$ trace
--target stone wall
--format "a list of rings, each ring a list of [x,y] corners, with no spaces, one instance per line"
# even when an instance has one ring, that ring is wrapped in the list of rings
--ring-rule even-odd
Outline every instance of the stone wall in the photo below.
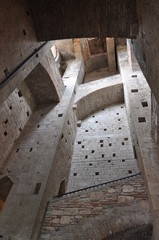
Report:
[[[59,50],[62,57],[62,60],[66,60],[64,61],[70,60],[75,58],[75,53],[74,48],[73,39],[66,39],[62,40],[57,40],[55,43],[58,49]]]
[[[116,71],[116,63],[115,48],[115,43],[114,38],[106,38],[107,49],[108,63],[109,71],[113,73],[117,72]]]
[[[44,218],[40,240],[46,239],[50,240],[55,239],[61,240],[68,239],[74,240],[75,239],[85,240],[90,239],[96,240],[108,237],[118,232],[144,225],[150,223],[151,221],[147,199],[146,191],[144,185],[142,177],[137,177],[130,180],[122,181],[114,184],[93,189],[71,195],[64,196],[58,199],[50,201]]]
[[[107,48],[105,38],[88,38],[88,40],[87,38],[88,42],[90,50],[90,51],[92,55],[95,54],[103,53],[107,51]]]
[[[133,72],[128,62],[128,56],[126,52],[126,49],[120,48],[118,54],[120,69],[124,84],[125,94],[126,92],[125,99],[128,111],[128,116],[129,116],[133,142],[134,144],[134,149],[138,158],[139,163],[144,175],[145,180],[145,184],[147,185],[149,201],[153,219],[154,235],[155,240],[159,239],[159,230],[158,221],[159,217],[158,208],[159,204],[158,195],[158,188],[157,186],[159,182],[158,174],[159,170],[159,161],[158,148],[153,138],[151,130],[151,92],[147,82],[143,75],[143,74],[140,70]],[[153,121],[157,119],[157,115],[153,116]],[[156,104],[153,99],[153,104]],[[156,111],[154,107],[154,114]]]
[[[43,43],[37,42],[36,36],[32,22],[30,11],[26,0],[22,0],[20,3],[18,0],[10,1],[11,0],[4,1],[4,0],[0,2],[0,8],[2,9],[0,17],[1,24],[0,28],[1,36],[0,53],[1,51],[0,58],[0,103],[3,103],[16,88],[27,76],[36,66],[40,61],[43,62],[43,58],[49,51],[54,42]],[[63,90],[62,86],[59,87]]]
[[[39,228],[45,211],[48,199],[54,195],[58,194],[60,185],[64,179],[67,185],[68,176],[70,168],[72,151],[76,130],[76,118],[75,113],[72,107],[76,86],[82,81],[84,72],[82,66],[83,66],[81,61],[72,61],[69,65],[63,77],[63,83],[65,87],[64,95],[59,103],[47,104],[40,104],[31,115],[20,137],[13,146],[11,153],[9,156],[6,168],[3,171],[3,175],[9,177],[13,183],[13,186],[7,198],[2,210],[0,218],[0,234],[5,238],[12,237],[16,239],[38,239]],[[22,107],[25,109],[20,113],[28,115],[25,113],[26,107]],[[6,122],[6,118],[2,120]],[[16,98],[16,105],[18,102]],[[19,99],[23,99],[21,96]]]
[[[37,48],[43,43],[37,43],[37,41],[32,22],[31,15],[28,5],[26,0],[19,1],[17,0],[1,0],[0,5],[1,12],[0,19],[1,24],[0,27],[1,36],[0,53],[1,51],[0,60],[0,65],[1,69],[0,74],[0,82],[8,75],[25,59]]]
[[[58,109],[58,115],[59,121],[56,117],[56,124],[60,124],[60,118],[62,121],[62,125],[59,127],[57,127],[55,132],[56,136],[59,140],[57,146],[54,146],[55,154],[53,158],[52,164],[48,170],[49,174],[47,179],[45,192],[42,198],[39,211],[37,216],[32,238],[38,237],[38,233],[37,228],[39,228],[40,221],[42,218],[46,207],[46,203],[51,197],[59,194],[60,186],[63,180],[65,183],[65,188],[67,185],[72,157],[74,142],[76,134],[77,120],[76,115],[72,107],[74,99],[76,86],[80,83],[83,78],[83,72],[82,63],[75,61],[69,64],[63,77],[63,80],[66,87],[63,98],[57,107]]]
[[[159,150],[159,107],[157,102],[155,98],[153,92],[151,95],[151,106],[152,104],[151,111],[151,125],[152,135],[154,139],[157,144]]]
[[[101,54],[91,55],[89,59],[86,63],[86,74],[89,74],[91,72],[104,68],[108,67],[108,64],[107,53],[99,53]]]
[[[133,49],[135,55],[142,70],[144,75],[146,78],[155,97],[157,102],[159,103],[159,70],[158,66],[159,60],[159,51],[158,53],[159,45],[159,31],[158,27],[159,9],[159,4],[158,0],[146,1],[148,0],[140,0],[142,1],[137,1],[138,17],[139,21],[139,34],[135,40],[129,41]]]
[[[77,132],[74,147],[71,166],[67,188],[67,192],[76,190],[113,180],[117,179],[137,173],[140,171],[138,166],[137,159],[135,159],[131,137],[125,109],[124,103],[107,106],[97,111],[85,119],[81,122],[81,126],[77,128]]]
[[[1,144],[0,151],[0,171],[2,172],[3,169],[7,162],[7,157],[10,151],[18,138],[23,130],[31,115],[36,105],[35,101],[30,91],[30,90],[25,83],[24,81],[9,97],[4,103],[0,105],[0,133],[1,131],[0,140]]]
[[[75,98],[75,103],[77,106],[77,117],[80,121],[94,112],[103,108],[109,105],[117,103],[122,103],[123,101],[123,87],[120,76],[116,74],[116,76],[106,78],[99,81],[94,81],[91,83],[87,83],[83,85],[79,86],[76,97]]]

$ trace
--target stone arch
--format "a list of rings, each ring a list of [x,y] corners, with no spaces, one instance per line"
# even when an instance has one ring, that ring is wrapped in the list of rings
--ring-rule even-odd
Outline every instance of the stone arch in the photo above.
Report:
[[[75,104],[77,105],[77,109],[76,113],[77,115],[77,119],[83,120],[85,118],[97,111],[109,105],[118,103],[122,103],[124,102],[123,85],[122,83],[117,83],[119,84],[113,84],[109,86],[104,87],[102,86],[98,87],[94,90],[90,91],[91,92],[88,91],[86,95],[82,96]]]
[[[32,71],[25,79],[24,81],[30,90],[35,100],[36,104],[48,104],[56,102],[59,102],[60,99],[56,88],[52,80],[47,71],[42,65],[43,64],[39,63],[37,65]]]

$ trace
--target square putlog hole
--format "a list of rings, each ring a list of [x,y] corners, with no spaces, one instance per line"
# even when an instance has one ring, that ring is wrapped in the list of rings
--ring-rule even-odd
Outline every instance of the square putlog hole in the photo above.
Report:
[[[144,117],[139,117],[138,120],[139,124],[140,123],[146,122],[146,118]]]
[[[134,93],[138,92],[138,89],[131,89],[131,92]]]
[[[146,102],[142,102],[142,106],[144,107],[148,107],[148,103]]]
[[[19,98],[23,96],[21,91],[19,89],[18,94]]]

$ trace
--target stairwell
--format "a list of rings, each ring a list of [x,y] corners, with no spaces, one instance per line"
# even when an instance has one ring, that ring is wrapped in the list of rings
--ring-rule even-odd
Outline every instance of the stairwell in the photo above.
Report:
[[[143,178],[140,173],[106,183],[65,194],[60,197],[54,198],[49,202],[43,222],[40,238],[42,240],[46,239],[59,240],[73,240],[78,239],[82,240],[89,239],[93,240],[104,239],[109,239],[108,237],[113,237],[117,233],[121,233],[124,231],[132,229],[132,234],[135,233],[137,227],[142,227],[144,226],[149,227],[151,223],[151,219],[149,211],[149,206],[146,191],[144,184]],[[140,238],[132,238],[136,240]],[[112,239],[116,238],[109,238]]]
[[[129,172],[128,167],[130,158],[128,156],[125,166],[127,172],[121,171],[121,176],[120,173],[119,162],[123,167],[123,156],[115,155],[116,159],[113,160],[114,155],[108,157],[109,154],[108,145],[110,148],[109,141],[101,140],[101,133],[97,134],[96,130],[102,126],[93,127],[93,120],[97,125],[101,125],[100,119],[89,120],[97,117],[98,113],[94,113],[89,117],[81,122],[80,130],[77,133],[71,170],[67,188],[67,193],[63,195],[55,197],[49,201],[42,224],[41,232],[39,238],[41,240],[79,240],[107,240],[151,240],[153,227],[150,211],[150,206],[148,200],[147,189],[143,177],[139,170],[143,170],[135,136],[140,140],[138,135],[143,135],[139,132],[134,134],[134,127],[131,123],[140,125],[140,130],[146,133],[146,124],[150,126],[149,114],[146,115],[146,121],[141,122],[142,118],[136,112],[132,112],[132,116],[129,116],[129,102],[131,97],[131,103],[134,109],[141,109],[143,105],[138,106],[138,99],[135,92],[131,90],[129,95],[124,82],[124,88],[126,104],[126,111],[129,125],[124,131],[129,135],[128,139],[132,139],[129,148],[126,144],[126,151],[130,154],[130,149],[133,148],[132,154],[133,158],[132,167],[133,171]],[[85,161],[81,160],[83,156],[82,151],[84,152],[84,156],[87,156],[86,151],[90,150],[79,137],[86,130],[91,133],[87,140],[92,142],[97,143],[97,149],[92,153],[97,153],[91,158],[91,162],[94,171],[100,168],[101,173],[107,171],[101,178],[98,176],[88,176],[92,171],[86,166],[90,161],[86,157]],[[137,85],[138,89],[134,88],[139,93],[138,97],[143,98],[142,92],[145,91],[149,94],[144,95],[148,103],[144,113],[150,111],[150,107],[149,100],[150,100],[149,89],[140,73],[140,69],[138,69],[139,81]],[[105,157],[112,158],[109,162],[113,161],[112,166],[108,166],[104,171],[103,168],[109,159]],[[121,139],[125,135],[121,134],[119,138],[114,144],[116,150]],[[80,89],[79,93],[82,94],[82,89],[86,88],[82,84],[77,91],[76,99],[78,99],[78,90]],[[115,118],[113,116],[110,122],[114,128],[113,122]],[[104,165],[102,166],[101,156],[104,156]],[[93,140],[95,133],[100,137]],[[104,124],[106,124],[107,114],[104,118]],[[102,136],[108,137],[109,131]],[[111,141],[115,135],[112,132]],[[106,151],[105,153],[102,152],[101,147]],[[131,75],[133,80],[136,75]],[[85,125],[88,119],[88,126]],[[118,148],[122,152],[121,146]],[[105,182],[102,184],[102,178]],[[119,174],[116,176],[115,171]],[[123,71],[121,73],[123,78]],[[78,154],[78,159],[76,158]]]

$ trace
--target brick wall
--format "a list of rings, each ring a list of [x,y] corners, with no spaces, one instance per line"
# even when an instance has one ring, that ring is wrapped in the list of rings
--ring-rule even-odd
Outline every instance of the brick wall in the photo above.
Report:
[[[1,36],[0,43],[1,41],[0,48],[1,53],[0,58],[0,68],[1,66],[0,75],[0,83],[6,76],[6,75],[13,71],[21,62],[37,48],[43,43],[37,43],[36,37],[33,26],[28,5],[26,0],[19,1],[17,0],[1,0],[0,5],[1,12],[0,19],[1,24],[0,27]]]
[[[151,106],[152,104],[151,111],[151,125],[152,135],[159,148],[159,107],[157,102],[153,94],[151,94]]]
[[[109,71],[115,73],[116,71],[116,65],[115,50],[115,45],[114,38],[106,38],[107,49],[108,63]]]
[[[121,81],[121,79],[119,75],[115,75],[117,76],[110,77],[106,79],[103,79],[99,81],[98,80],[96,81],[79,86],[75,100],[75,102],[77,105],[77,118],[81,120],[88,116],[94,112],[99,110],[109,105],[117,103],[122,103],[124,99],[123,98],[123,85]]]
[[[1,131],[0,138],[1,145],[0,148],[0,167],[1,171],[4,166],[5,162],[10,151],[13,146],[20,135],[25,125],[29,119],[31,114],[35,107],[35,102],[33,97],[29,89],[24,82],[9,96],[9,98],[4,102],[5,103],[0,105],[0,133]]]
[[[144,75],[146,78],[155,97],[157,102],[159,103],[159,70],[158,66],[159,62],[159,51],[158,53],[159,45],[159,31],[158,27],[159,9],[159,4],[158,0],[149,1],[145,0],[140,0],[142,1],[137,1],[138,14],[139,22],[139,34],[135,40],[129,41],[133,49],[135,55],[142,70]]]
[[[70,0],[69,2],[66,0],[59,1],[55,1],[46,0],[45,2],[41,1],[38,1],[38,5],[36,0],[30,0],[29,2],[32,10],[32,14],[36,30],[37,35],[39,40],[50,40],[83,37],[131,37],[136,36],[137,32],[133,32],[134,28],[134,23],[135,25],[137,21],[136,10],[136,0],[119,0],[105,1],[91,0],[87,1],[87,5],[84,1],[78,1]]]

